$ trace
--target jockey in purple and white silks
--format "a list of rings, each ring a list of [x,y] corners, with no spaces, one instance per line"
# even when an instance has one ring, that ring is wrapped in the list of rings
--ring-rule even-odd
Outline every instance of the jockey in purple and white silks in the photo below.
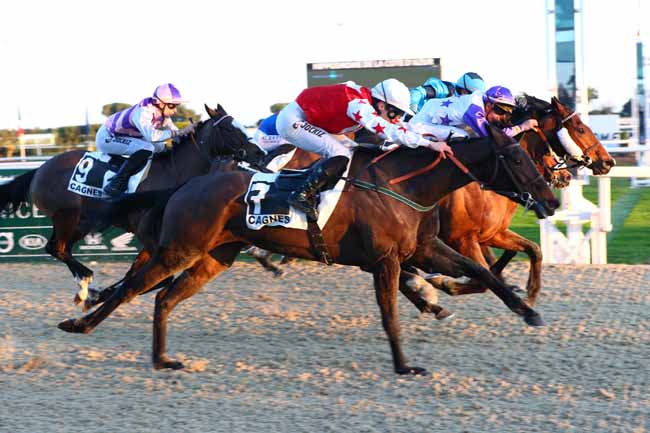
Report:
[[[451,134],[456,137],[468,137],[468,132],[462,128],[467,125],[477,136],[487,136],[487,122],[500,126],[506,135],[512,137],[524,131],[538,126],[536,119],[530,119],[511,127],[507,126],[516,103],[510,90],[502,86],[494,86],[484,92],[475,92],[471,94],[451,97],[442,99],[431,99],[425,103],[421,110],[409,121],[409,125],[415,130],[423,134],[431,134],[439,140],[444,140]]]
[[[153,155],[165,149],[165,141],[177,136],[184,136],[194,131],[194,124],[180,130],[173,124],[172,117],[176,112],[178,105],[183,102],[180,92],[170,83],[158,86],[151,97],[146,98],[137,104],[113,114],[105,122],[98,131],[95,138],[97,150],[109,154],[130,156],[123,164],[120,169],[106,186],[103,192],[112,197],[119,196],[127,189],[129,178],[140,170]]]
[[[410,90],[410,107],[416,114],[429,99],[439,98],[444,98],[472,93],[476,91],[484,91],[486,87],[485,83],[481,76],[474,72],[466,72],[458,79],[456,83],[445,81],[435,77],[428,78],[422,85]]]

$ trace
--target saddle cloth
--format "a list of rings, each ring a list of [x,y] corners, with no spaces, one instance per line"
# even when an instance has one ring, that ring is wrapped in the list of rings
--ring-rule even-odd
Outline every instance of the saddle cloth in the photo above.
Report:
[[[126,158],[118,155],[110,155],[100,152],[86,152],[76,165],[68,184],[68,190],[79,195],[100,199],[108,198],[109,196],[103,193],[103,188],[119,169]],[[149,160],[144,168],[130,178],[126,192],[131,193],[135,191],[142,180],[146,177],[152,160]]]
[[[246,222],[249,229],[258,230],[266,226],[272,227],[276,226],[296,229],[307,230],[308,224],[304,213],[289,206],[287,202],[289,194],[304,182],[308,170],[284,170],[279,173],[256,173],[251,180],[245,198],[247,206]],[[332,189],[321,192],[318,202],[318,226],[322,230],[335,209],[345,185],[345,181],[341,178]],[[347,176],[350,166],[349,162],[343,175]]]

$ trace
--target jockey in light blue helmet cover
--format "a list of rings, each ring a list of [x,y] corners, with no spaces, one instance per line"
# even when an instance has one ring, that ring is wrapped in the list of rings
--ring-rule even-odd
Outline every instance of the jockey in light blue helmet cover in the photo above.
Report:
[[[484,91],[486,88],[485,82],[479,74],[474,72],[467,72],[461,76],[455,84],[458,94],[463,94],[464,92],[468,93],[472,93],[476,91]]]
[[[456,83],[445,81],[438,78],[432,77],[428,79],[420,86],[413,88],[410,92],[411,99],[410,104],[410,108],[417,113],[422,107],[427,100],[437,98],[444,98],[471,93],[475,91],[483,91],[485,88],[485,83],[478,73],[468,72],[461,76]]]

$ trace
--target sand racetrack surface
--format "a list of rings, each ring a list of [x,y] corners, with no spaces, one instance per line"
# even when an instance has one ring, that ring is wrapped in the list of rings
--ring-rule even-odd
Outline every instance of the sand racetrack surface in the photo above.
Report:
[[[0,432],[7,432],[467,432],[650,432],[650,266],[544,266],[542,295],[537,309],[548,323],[544,328],[529,328],[491,293],[451,298],[441,293],[440,301],[457,315],[443,323],[420,313],[399,295],[403,348],[411,364],[427,368],[429,375],[404,378],[393,373],[389,348],[375,300],[371,276],[357,269],[303,262],[289,266],[287,277],[274,279],[255,264],[241,263],[209,284],[194,297],[180,304],[169,317],[169,354],[185,362],[187,369],[176,371],[154,371],[150,363],[151,329],[154,295],[147,294],[122,307],[89,335],[68,334],[56,328],[58,321],[82,314],[72,303],[75,282],[62,264],[0,264]],[[95,266],[100,286],[117,279],[125,272],[128,263],[106,263]],[[514,262],[506,272],[512,283],[525,284],[527,264]]]

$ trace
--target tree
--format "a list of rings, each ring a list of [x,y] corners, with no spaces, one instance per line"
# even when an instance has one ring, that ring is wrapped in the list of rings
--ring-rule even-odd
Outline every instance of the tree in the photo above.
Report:
[[[104,105],[102,108],[102,114],[107,117],[108,117],[117,112],[130,107],[132,105],[130,104],[116,102],[113,103]]]
[[[201,115],[183,105],[179,105],[176,115],[172,117],[174,122],[180,122],[189,121],[191,118],[194,122],[198,122],[201,116]]]
[[[282,109],[288,105],[288,103],[275,103],[270,106],[270,111],[274,114],[275,114],[279,113]]]
[[[590,110],[589,114],[615,114],[614,107],[611,105],[604,105],[599,108],[594,110]]]
[[[188,108],[183,105],[179,105],[177,112],[171,119],[175,122],[183,122],[188,121],[191,117],[194,121],[198,121],[200,119],[200,115]],[[102,114],[107,117],[108,117],[117,112],[131,107],[131,104],[115,102],[113,103],[104,105],[102,108]]]
[[[598,90],[592,87],[588,87],[588,102],[590,102],[593,100],[597,100],[599,97]]]
[[[623,106],[620,113],[621,117],[631,117],[632,115],[632,99],[629,99]]]

